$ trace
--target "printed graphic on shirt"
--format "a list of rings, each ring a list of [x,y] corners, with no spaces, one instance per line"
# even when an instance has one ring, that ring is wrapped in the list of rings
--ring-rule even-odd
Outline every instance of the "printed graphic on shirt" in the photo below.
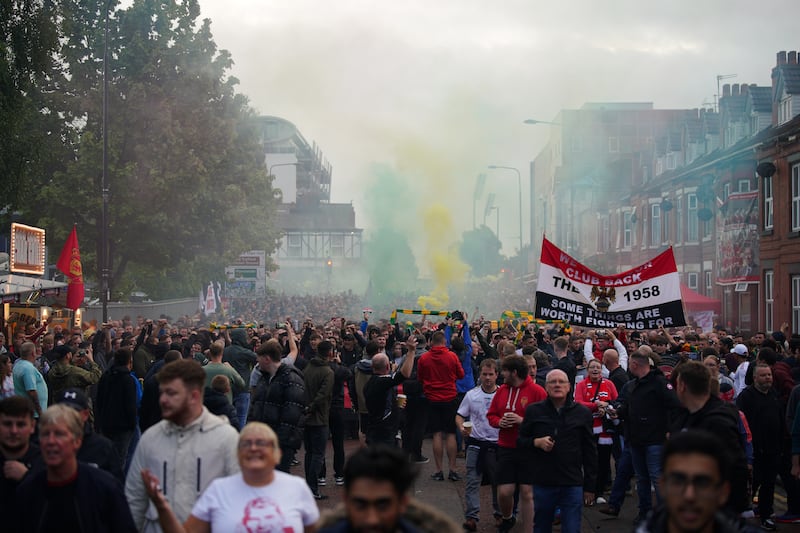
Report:
[[[259,497],[249,501],[245,506],[244,515],[240,528],[237,528],[237,533],[266,533],[271,532],[294,533],[294,529],[290,526],[286,526],[286,520],[278,504],[267,498]]]

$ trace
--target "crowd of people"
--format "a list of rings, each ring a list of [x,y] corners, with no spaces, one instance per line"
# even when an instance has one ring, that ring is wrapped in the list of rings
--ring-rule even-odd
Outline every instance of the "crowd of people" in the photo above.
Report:
[[[385,491],[381,505],[392,505],[390,528],[416,532],[407,512],[411,507],[446,530],[476,531],[483,516],[501,533],[516,529],[544,533],[560,522],[562,532],[580,532],[583,506],[596,506],[605,515],[618,518],[634,476],[638,508],[635,524],[620,524],[620,531],[748,531],[747,518],[756,517],[763,530],[776,530],[778,523],[800,523],[800,348],[800,340],[784,325],[780,331],[743,336],[720,329],[703,333],[691,327],[645,331],[580,329],[515,319],[497,323],[456,311],[442,317],[408,317],[392,322],[364,309],[353,317],[354,298],[338,294],[327,300],[301,298],[248,305],[226,324],[202,324],[190,319],[127,317],[87,331],[43,324],[14,332],[10,346],[0,334],[0,461],[0,512],[15,516],[17,531],[153,531],[314,530],[339,531],[380,518],[365,511]],[[435,481],[465,482],[462,525],[409,497],[418,464],[428,463],[421,445],[430,434]],[[345,506],[337,515],[320,517],[319,506],[331,472],[333,484],[345,487]],[[787,513],[775,517],[773,502],[778,476],[787,496]],[[364,448],[347,459],[344,444],[349,434],[361,440]],[[491,486],[491,509],[481,509],[481,485]],[[303,450],[303,477],[291,475]],[[101,486],[102,500],[84,497]]]

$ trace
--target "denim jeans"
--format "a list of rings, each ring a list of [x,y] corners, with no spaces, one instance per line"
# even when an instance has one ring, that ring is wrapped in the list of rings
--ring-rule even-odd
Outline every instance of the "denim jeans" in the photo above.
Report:
[[[305,477],[308,485],[314,494],[318,494],[318,480],[325,456],[325,451],[327,444],[328,430],[328,426],[306,426],[304,432],[305,459],[304,457]]]
[[[240,392],[242,393],[235,394],[233,398],[233,403],[236,410],[237,417],[239,424],[239,430],[243,429],[246,424],[250,401],[250,392]]]
[[[560,507],[561,515],[561,533],[580,533],[581,529],[583,498],[583,486],[549,486],[533,485],[534,497],[534,507],[535,511],[533,533],[551,533],[556,509]]]
[[[616,472],[610,495],[608,502],[609,506],[618,510],[621,509],[625,499],[626,493],[630,485],[630,481],[634,473],[631,449],[622,436],[620,436],[619,441],[621,450],[619,459],[616,465]]]
[[[661,457],[663,445],[651,445],[647,446],[631,446],[631,453],[633,461],[633,465],[637,478],[637,492],[639,499],[639,512],[640,516],[649,512],[652,508],[652,496],[651,481],[656,489],[656,499],[657,503],[661,504],[661,497],[658,490],[658,485],[661,472]]]
[[[496,448],[492,448],[485,451],[483,455],[483,460],[480,473],[478,473],[478,462],[480,447],[475,445],[468,445],[466,451],[466,462],[465,511],[465,518],[472,518],[479,521],[480,505],[480,494],[481,482],[485,473],[492,479],[492,486],[491,484],[493,515],[500,515],[499,507],[497,501],[497,486],[493,481],[494,471],[496,467]]]

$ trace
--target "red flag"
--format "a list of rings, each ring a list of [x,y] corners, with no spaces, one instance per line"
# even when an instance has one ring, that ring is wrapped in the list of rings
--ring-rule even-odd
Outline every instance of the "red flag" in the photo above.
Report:
[[[68,283],[66,307],[70,309],[75,310],[79,308],[84,299],[84,283],[82,273],[82,266],[76,229],[74,225],[73,228],[62,250],[58,261],[56,265],[58,269],[66,275]]]

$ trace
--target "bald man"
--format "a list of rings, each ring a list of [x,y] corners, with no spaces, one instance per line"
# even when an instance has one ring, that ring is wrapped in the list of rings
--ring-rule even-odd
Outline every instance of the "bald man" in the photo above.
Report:
[[[592,415],[588,408],[573,401],[569,393],[570,383],[566,373],[558,369],[549,371],[546,380],[547,399],[528,406],[519,431],[517,447],[531,450],[534,500],[536,506],[533,533],[551,531],[556,509],[561,508],[561,530],[565,533],[579,533],[581,529],[582,505],[593,504],[597,469],[597,452],[592,429]]]

